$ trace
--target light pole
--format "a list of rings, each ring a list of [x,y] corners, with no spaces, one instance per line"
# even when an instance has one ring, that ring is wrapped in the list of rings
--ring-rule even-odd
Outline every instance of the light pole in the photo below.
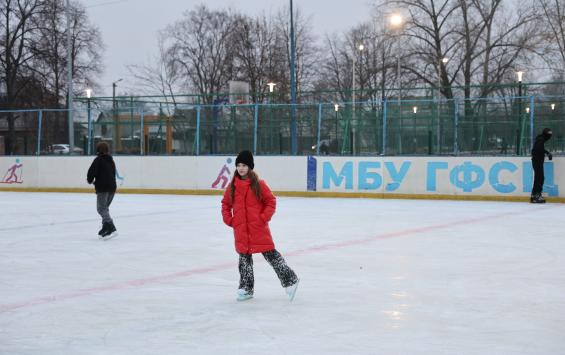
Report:
[[[92,89],[86,89],[85,92],[86,92],[87,102],[88,130],[87,145],[88,143],[87,150],[87,155],[91,155],[92,137],[92,126],[91,105],[91,99]]]
[[[276,83],[272,82],[270,82],[267,84],[269,88],[269,98],[268,102],[269,108],[269,141],[270,145],[269,148],[272,153],[273,151],[273,143],[272,124],[273,119],[272,114],[272,108],[271,104],[272,100],[272,96],[274,91],[274,87],[276,86]]]
[[[402,28],[404,21],[404,20],[401,14],[392,14],[389,19],[390,26],[400,32]],[[399,108],[400,110],[401,90],[401,76],[400,53],[397,53],[396,58],[397,56],[397,77],[398,101]]]
[[[356,131],[355,126],[356,128],[355,105],[356,77],[355,71],[356,63],[356,59],[357,53],[354,51],[352,61],[352,121],[351,125],[352,135],[352,154],[356,156]],[[361,53],[364,49],[364,45],[360,44],[357,48]]]
[[[269,92],[271,96],[274,90],[275,85],[276,87],[276,83],[270,82],[268,83],[267,84],[268,88],[269,86]]]
[[[298,147],[297,134],[297,118],[296,105],[297,101],[296,96],[297,96],[296,89],[296,75],[295,71],[296,49],[294,27],[293,5],[293,1],[290,0],[290,43],[291,49],[290,72],[291,78],[290,82],[291,88],[291,154],[296,156]]]
[[[522,85],[523,73],[522,71],[518,71],[516,72],[518,84],[518,125],[517,134],[516,151],[516,155],[518,156],[520,155],[521,147],[521,140],[522,130],[521,126],[522,108]]]
[[[73,109],[73,100],[72,95],[73,87],[72,83],[73,79],[72,67],[73,68],[71,48],[72,43],[71,24],[70,4],[70,0],[66,0],[66,4],[65,8],[67,25],[66,29],[67,37],[67,46],[66,50],[67,54],[67,75],[68,95],[67,99],[68,109],[69,150],[69,154],[73,154],[74,150],[74,132]]]
[[[114,152],[118,151],[119,149],[120,141],[119,126],[117,114],[116,90],[117,84],[117,83],[122,81],[123,79],[124,78],[120,78],[112,83],[112,95],[113,113],[114,133],[113,142],[113,146]],[[143,132],[140,133],[143,134]]]
[[[401,98],[401,69],[400,54],[399,50],[396,56],[397,62],[397,77],[396,79],[397,83],[398,95],[397,102],[398,108],[399,130],[398,134],[399,136],[399,154],[402,154],[402,136],[403,126],[402,121]],[[396,13],[389,16],[389,23],[391,27],[399,32],[401,31],[404,21],[404,19],[401,14]],[[400,32],[396,34],[399,36]]]
[[[334,104],[335,118],[335,131],[336,149],[336,154],[339,150],[338,137],[338,118],[339,104],[335,103],[337,104]]]
[[[418,107],[414,105],[413,110],[413,115],[414,113],[413,120],[413,136],[412,141],[413,139],[414,146],[412,154],[415,154],[417,150],[417,146],[416,129],[416,123],[417,123],[416,119],[416,115],[418,111]]]
[[[438,90],[437,101],[438,99],[437,108],[437,122],[436,126],[437,144],[437,154],[439,155],[441,152],[441,111],[441,92],[442,84],[441,86],[442,69],[442,65],[444,66],[448,63],[449,59],[447,57],[443,57],[438,63]]]

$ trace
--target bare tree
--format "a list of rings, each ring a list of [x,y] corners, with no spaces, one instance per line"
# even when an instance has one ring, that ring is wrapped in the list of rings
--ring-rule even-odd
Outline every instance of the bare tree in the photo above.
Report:
[[[67,27],[64,0],[50,0],[36,19],[38,30],[37,43],[31,50],[35,53],[33,71],[44,84],[45,90],[53,93],[58,99],[55,103],[58,107],[65,105],[66,89],[68,85],[67,80],[67,62],[66,51]],[[84,88],[95,85],[95,76],[101,73],[102,69],[101,57],[104,50],[100,32],[94,25],[90,24],[84,7],[78,3],[71,3],[71,48],[73,80],[75,91],[73,95],[81,95]]]
[[[321,58],[319,48],[316,46],[315,37],[310,26],[311,21],[303,15],[300,9],[295,9],[294,20],[296,44],[296,60],[295,64],[296,72],[296,83],[298,91],[305,91],[312,88],[317,74],[317,64]],[[281,78],[281,90],[284,92],[290,92],[290,65],[291,61],[290,42],[290,26],[289,22],[290,14],[290,8],[286,7],[279,11],[276,17],[274,26],[277,34],[276,45],[277,54],[284,58],[285,64],[285,73]]]
[[[411,55],[419,65],[406,68],[421,81],[435,87],[439,86],[444,96],[448,98],[454,97],[450,86],[456,78],[457,70],[449,74],[446,63],[441,59],[449,57],[451,61],[460,55],[458,51],[459,38],[457,31],[458,18],[456,18],[460,5],[458,1],[450,0],[395,0],[390,4],[405,8],[409,15],[404,32],[404,36],[410,48]]]
[[[184,89],[188,89],[185,82],[182,81],[181,68],[180,63],[174,60],[170,60],[165,43],[165,33],[160,33],[158,37],[158,44],[159,52],[157,56],[151,59],[149,63],[128,66],[128,70],[140,88],[148,93],[153,94],[157,92],[164,97],[166,103],[172,103],[175,108],[178,103],[175,95]]]
[[[33,46],[34,36],[38,29],[34,25],[33,18],[41,12],[45,1],[35,0],[1,0],[0,5],[0,81],[4,82],[6,89],[6,108],[16,108],[18,100],[26,88],[31,82],[29,75],[33,54],[30,50]],[[6,154],[13,154],[16,140],[14,121],[16,117],[11,113],[2,117],[8,120],[8,136],[6,140]]]
[[[554,55],[549,56],[548,64],[556,71],[556,76],[562,78],[565,74],[565,0],[536,0],[536,6],[541,10],[543,21],[546,25],[543,32],[545,36],[545,41],[549,44],[551,51]]]
[[[238,79],[249,82],[253,102],[262,102],[266,94],[268,82],[279,82],[283,80],[280,69],[284,64],[283,58],[277,53],[275,28],[272,26],[264,15],[256,18],[252,18],[240,15],[236,19],[233,37],[235,66]]]
[[[225,88],[233,73],[233,52],[231,39],[234,28],[233,14],[229,12],[211,10],[201,4],[196,9],[186,12],[183,19],[168,27],[165,31],[169,38],[168,51],[172,60],[182,67],[186,76],[190,81],[190,86],[196,89],[202,97],[205,103],[209,104],[213,103],[213,96]]]
[[[536,43],[539,39],[536,33],[535,18],[531,6],[525,5],[514,11],[506,9],[502,6],[501,0],[394,0],[384,3],[384,7],[403,7],[408,14],[404,35],[410,47],[412,59],[416,59],[416,65],[407,68],[423,82],[439,88],[445,97],[450,98],[454,96],[452,84],[461,84],[464,88],[464,97],[469,98],[472,94],[472,83],[480,82],[483,88],[474,94],[481,96],[487,95],[495,89],[495,85],[508,75],[517,64],[528,60],[527,54],[536,54]]]

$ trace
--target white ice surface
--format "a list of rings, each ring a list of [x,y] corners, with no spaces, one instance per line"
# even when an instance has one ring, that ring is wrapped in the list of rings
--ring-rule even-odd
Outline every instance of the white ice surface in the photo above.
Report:
[[[242,304],[235,301],[238,278],[237,261],[231,230],[221,222],[219,196],[116,195],[111,211],[120,235],[111,241],[99,241],[96,235],[100,225],[93,194],[18,193],[0,192],[0,354],[168,354],[537,354],[565,354],[565,204],[532,205],[527,203],[281,198],[271,226],[276,246],[302,280],[293,303],[289,302],[275,275],[260,254],[255,256],[255,298]]]

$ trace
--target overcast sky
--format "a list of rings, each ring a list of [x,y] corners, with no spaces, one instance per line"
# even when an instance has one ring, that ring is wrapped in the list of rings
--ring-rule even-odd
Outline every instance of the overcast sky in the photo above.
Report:
[[[125,79],[119,84],[118,91],[131,89],[133,82],[128,77],[127,64],[144,64],[156,53],[157,43],[157,32],[182,17],[183,12],[203,3],[212,9],[232,8],[246,13],[252,16],[263,13],[268,15],[289,4],[289,0],[208,0],[204,1],[192,0],[82,0],[86,7],[91,21],[100,28],[106,47],[104,55],[105,71],[98,81],[102,88],[103,92],[94,93],[95,96],[111,95],[112,82],[121,78]],[[314,33],[320,37],[327,33],[340,33],[361,22],[370,19],[370,0],[293,0],[294,7],[300,9],[305,16],[310,16]]]

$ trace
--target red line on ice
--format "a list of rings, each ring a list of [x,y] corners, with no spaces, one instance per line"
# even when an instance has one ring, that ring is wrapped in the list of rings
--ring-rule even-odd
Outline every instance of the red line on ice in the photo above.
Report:
[[[170,274],[132,280],[120,283],[85,289],[63,294],[37,298],[15,303],[0,305],[0,313],[11,311],[24,308],[87,296],[100,293],[164,282],[190,276],[210,273],[234,267],[234,262],[229,262],[215,265],[208,267],[192,269]],[[424,227],[414,228],[386,233],[371,237],[335,243],[316,246],[285,253],[286,256],[295,256],[343,248],[391,238],[399,237],[434,231],[447,228],[471,224],[499,218],[507,216],[514,216],[531,212],[529,209],[522,212],[510,212],[482,217],[466,219],[449,223],[440,224]]]

